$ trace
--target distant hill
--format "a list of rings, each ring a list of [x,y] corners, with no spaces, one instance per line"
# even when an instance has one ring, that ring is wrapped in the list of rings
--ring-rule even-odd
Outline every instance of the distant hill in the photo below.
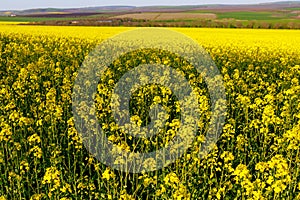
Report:
[[[2,15],[9,12],[9,13],[17,15],[31,15],[45,13],[87,13],[103,12],[112,11],[110,12],[117,11],[124,11],[133,10],[137,7],[131,6],[101,6],[97,7],[93,7],[75,8],[65,8],[67,9],[61,8],[40,8],[36,9],[18,10],[8,10],[0,11],[0,16],[2,13]]]
[[[300,1],[279,1],[281,2],[255,4],[241,5],[212,4],[208,5],[195,5],[173,6],[146,6],[142,7],[130,6],[103,6],[95,7],[73,8],[64,9],[54,8],[44,8],[36,9],[20,10],[22,11],[16,10],[6,10],[0,11],[0,15],[4,16],[5,15],[31,15],[53,13],[98,13],[121,12],[132,12],[130,13],[139,12],[172,12],[198,10],[220,10],[218,11],[225,10],[238,10],[242,11],[263,10],[282,9],[289,8],[300,7]]]

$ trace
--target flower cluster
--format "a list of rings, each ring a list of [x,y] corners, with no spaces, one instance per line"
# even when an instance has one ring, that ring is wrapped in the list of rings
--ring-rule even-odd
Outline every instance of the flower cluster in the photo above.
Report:
[[[208,125],[211,118],[211,104],[205,80],[186,60],[175,54],[157,49],[145,49],[122,55],[110,65],[99,81],[95,98],[97,119],[110,143],[118,147],[113,149],[116,153],[121,149],[130,152],[151,152],[164,147],[169,144],[176,135],[181,126],[180,115],[182,111],[179,100],[171,89],[159,84],[149,84],[135,90],[130,99],[130,120],[137,128],[130,134],[120,128],[112,116],[110,100],[113,96],[112,90],[124,73],[142,64],[153,63],[172,67],[184,75],[196,94],[201,115],[196,136],[184,155],[168,166],[160,170],[135,174],[116,171],[99,162],[83,147],[84,138],[76,131],[72,109],[72,91],[79,68],[90,51],[101,41],[115,34],[132,28],[51,27],[0,25],[0,199],[176,199],[300,199],[299,149],[300,141],[300,40],[298,31],[278,30],[174,29],[190,36],[204,46],[214,60],[222,75],[226,90],[228,111],[220,139],[209,154],[205,155],[202,150],[203,144],[206,140]],[[145,137],[144,133],[137,130],[150,124],[159,132],[152,137]],[[156,165],[155,160],[149,159],[140,165],[147,169]],[[84,110],[90,109],[83,102],[79,107]],[[192,131],[184,130],[184,136],[190,137]],[[114,163],[126,162],[120,156]],[[166,76],[161,76],[161,83],[167,80]],[[88,87],[92,82],[86,81],[84,86]]]

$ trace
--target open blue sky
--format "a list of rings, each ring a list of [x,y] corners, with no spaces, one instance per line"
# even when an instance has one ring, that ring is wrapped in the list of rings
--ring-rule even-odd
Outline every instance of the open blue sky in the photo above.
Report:
[[[273,2],[277,0],[244,0],[240,1],[236,0],[185,0],[183,4],[183,0],[145,0],[147,1],[141,0],[112,0],[108,1],[102,0],[50,0],[9,0],[0,0],[0,10],[14,9],[18,9],[41,8],[46,8],[50,7],[61,8],[84,7],[96,6],[119,5],[143,6],[154,5],[190,5],[213,4],[247,4],[267,2]]]

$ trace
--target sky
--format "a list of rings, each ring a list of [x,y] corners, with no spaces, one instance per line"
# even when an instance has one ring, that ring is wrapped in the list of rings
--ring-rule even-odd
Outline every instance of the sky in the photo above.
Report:
[[[213,4],[248,4],[279,1],[281,0],[238,0],[184,0],[186,1],[180,0],[122,0],[111,0],[107,1],[103,0],[48,0],[0,0],[0,10],[20,10],[34,8],[66,8],[89,7],[97,6],[120,5],[138,6],[161,5],[190,5]],[[297,1],[293,0],[291,1]]]

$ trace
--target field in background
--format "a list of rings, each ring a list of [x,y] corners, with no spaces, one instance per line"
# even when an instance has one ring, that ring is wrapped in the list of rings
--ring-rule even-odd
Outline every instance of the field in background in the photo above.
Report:
[[[137,174],[122,173],[103,165],[85,150],[80,136],[75,129],[71,105],[72,90],[77,71],[88,54],[100,42],[121,32],[134,29],[129,27],[86,27],[24,26],[0,24],[0,190],[0,199],[12,200],[17,199],[123,199],[242,199],[300,199],[300,170],[299,166],[300,124],[300,35],[298,30],[261,30],[239,29],[177,28],[171,29],[187,35],[195,40],[207,50],[221,72],[226,90],[228,114],[220,139],[211,152],[202,159],[198,158],[199,150],[203,141],[206,125],[201,121],[194,143],[180,159],[162,170]],[[109,83],[117,83],[115,75],[133,65],[142,64],[146,61],[173,66],[181,66],[187,79],[197,90],[197,96],[200,109],[206,111],[204,116],[209,118],[209,102],[202,77],[187,69],[191,67],[172,55],[158,55],[143,50],[126,56],[131,59],[120,58],[110,67],[114,70],[107,73],[100,81],[105,81],[98,87],[97,106],[98,118],[108,133],[112,133],[108,140],[124,149],[135,148],[135,143],[127,135],[114,132],[118,128],[104,112],[109,111],[106,107],[109,100]],[[165,136],[160,136],[168,141],[176,132],[178,125],[174,119],[169,119],[169,130]],[[138,146],[148,151],[154,150],[151,142],[145,140]],[[158,92],[154,99],[164,102],[171,98]],[[156,90],[146,88],[142,96],[149,95],[150,98]],[[145,117],[136,112],[135,118],[145,122]],[[138,103],[145,103],[142,98],[137,98]],[[163,143],[153,143],[161,148]]]
[[[50,21],[60,20],[63,18],[48,17],[30,17],[18,16],[14,17],[0,16],[0,22],[6,21],[7,22],[33,22]],[[65,20],[75,20],[78,18],[66,18],[68,17],[62,19]]]
[[[36,25],[57,25],[80,26],[119,26],[174,27],[208,27],[231,28],[254,28],[277,29],[300,29],[300,2],[275,2],[275,3],[244,5],[229,5],[171,6],[157,6],[141,7],[119,6],[65,9],[35,9],[22,11],[8,12],[0,12],[0,21],[7,21],[30,22]]]
[[[183,33],[196,40],[202,45],[212,44],[214,43],[218,46],[225,46],[249,44],[259,47],[264,47],[275,41],[278,44],[286,44],[287,47],[294,49],[300,39],[300,35],[297,34],[299,30],[263,30],[255,29],[251,30],[247,29],[225,29],[203,28],[197,28],[193,29],[187,28],[174,28],[170,29]],[[135,27],[105,27],[63,26],[58,27],[54,26],[42,26],[28,25],[24,26],[15,24],[14,26],[2,24],[1,26],[0,33],[15,33],[36,35],[51,36],[56,36],[77,38],[85,40],[92,40],[101,41],[119,33],[135,29]],[[286,37],[282,37],[283,34]]]
[[[209,19],[216,19],[217,17],[215,14],[211,13],[140,13],[136,14],[128,14],[111,17],[111,19],[125,19],[127,18],[145,20],[154,20],[158,21],[171,20],[190,20]]]

